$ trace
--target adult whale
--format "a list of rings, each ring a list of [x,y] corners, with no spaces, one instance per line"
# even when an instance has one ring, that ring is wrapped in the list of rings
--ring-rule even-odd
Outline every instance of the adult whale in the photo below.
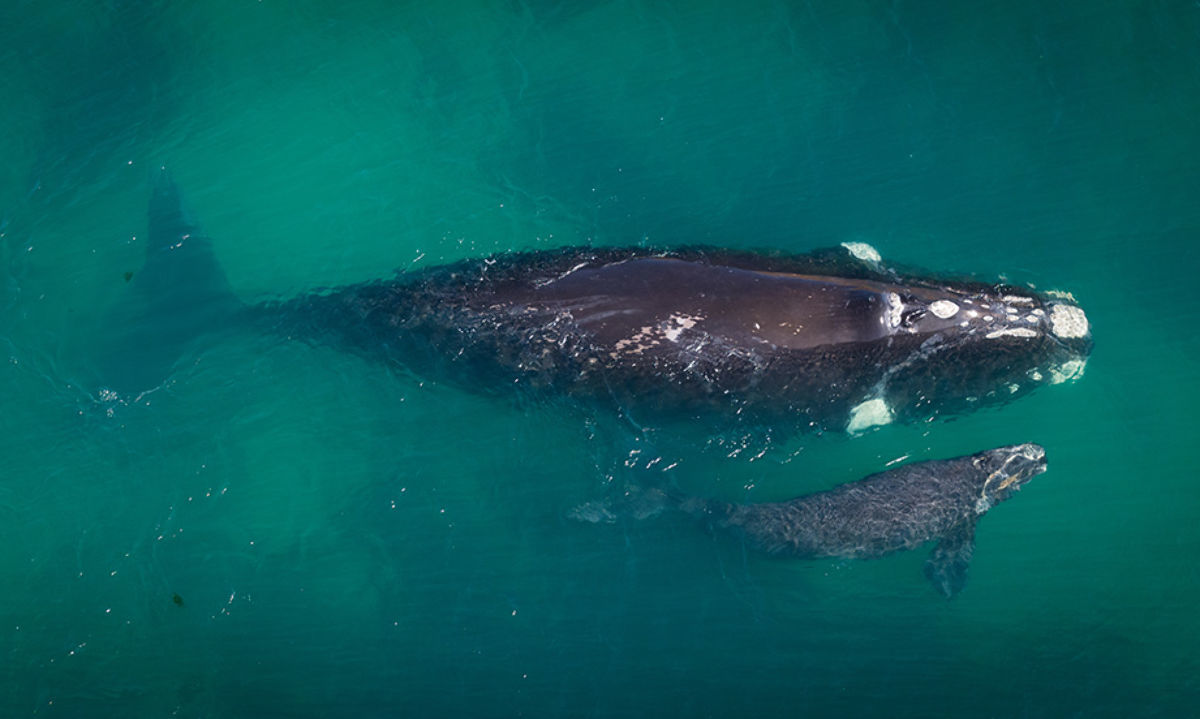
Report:
[[[586,503],[572,512],[572,517],[587,521],[610,521],[623,512],[644,518],[672,506],[704,519],[712,527],[740,534],[751,547],[773,554],[803,558],[871,559],[914,548],[933,541],[937,542],[924,568],[925,575],[944,596],[950,598],[963,589],[973,552],[976,523],[991,507],[1009,497],[1046,468],[1045,449],[1034,443],[995,448],[968,456],[906,464],[829,490],[777,503],[738,504],[690,497],[676,497],[657,489],[645,490],[632,489],[617,507],[609,503]]]
[[[1026,290],[969,281],[951,281],[888,269],[858,246],[795,256],[769,255],[708,248],[653,249],[572,247],[475,259],[248,307],[236,301],[211,253],[210,242],[182,209],[177,188],[163,171],[151,199],[146,266],[134,278],[131,294],[108,329],[121,349],[103,362],[111,389],[129,393],[159,381],[188,342],[207,328],[241,326],[323,341],[420,373],[454,380],[481,392],[512,388],[569,395],[615,406],[637,418],[711,417],[759,426],[857,431],[890,421],[924,419],[1012,399],[1040,385],[1079,376],[1091,347],[1090,326],[1082,310],[1072,302]]]

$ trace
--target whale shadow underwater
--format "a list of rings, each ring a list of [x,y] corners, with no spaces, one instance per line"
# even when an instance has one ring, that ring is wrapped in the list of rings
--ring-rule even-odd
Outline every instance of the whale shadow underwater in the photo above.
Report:
[[[105,325],[106,349],[96,351],[95,367],[108,396],[130,397],[162,384],[191,345],[222,331],[251,331],[328,344],[412,374],[444,380],[475,392],[566,396],[643,421],[689,423],[722,428],[765,427],[783,432],[838,431],[857,433],[878,425],[929,420],[1013,401],[1041,386],[1079,378],[1092,348],[1091,327],[1084,312],[1069,295],[887,268],[872,247],[854,243],[801,255],[767,254],[703,247],[665,249],[568,247],[474,259],[250,306],[236,298],[201,228],[185,211],[176,185],[164,169],[157,178],[150,202],[146,261]],[[708,518],[712,526],[737,530],[749,543],[774,553],[805,557],[869,558],[939,540],[926,571],[939,591],[950,597],[963,587],[977,517],[1045,468],[1044,451],[1036,445],[1018,445],[955,459],[908,464],[829,491],[778,504],[735,505],[680,497],[675,506]]]

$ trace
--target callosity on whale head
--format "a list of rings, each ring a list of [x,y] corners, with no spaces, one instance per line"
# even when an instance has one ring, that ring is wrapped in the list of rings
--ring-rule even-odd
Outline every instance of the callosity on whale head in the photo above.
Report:
[[[905,358],[892,358],[892,370],[882,374],[879,387],[851,411],[848,429],[854,431],[902,417],[911,419],[968,409],[973,405],[1006,400],[1045,384],[1058,384],[1081,377],[1093,344],[1090,324],[1084,310],[1068,298],[1005,286],[988,286],[967,284],[904,282],[878,288],[884,302],[879,321],[887,335],[900,344],[916,345]]]
[[[973,456],[972,463],[981,473],[982,480],[976,505],[976,512],[981,515],[992,506],[1010,497],[1032,478],[1046,471],[1046,451],[1041,445],[1026,443],[988,450]]]
[[[906,288],[904,292],[889,291],[886,295],[887,312],[883,320],[894,333],[928,334],[941,332],[956,336],[985,340],[1026,339],[1046,338],[1061,346],[1065,360],[1086,358],[1092,344],[1090,324],[1082,308],[1066,300],[1043,296],[1031,291],[1018,291],[1002,286],[985,290],[956,289],[949,286],[940,289]]]

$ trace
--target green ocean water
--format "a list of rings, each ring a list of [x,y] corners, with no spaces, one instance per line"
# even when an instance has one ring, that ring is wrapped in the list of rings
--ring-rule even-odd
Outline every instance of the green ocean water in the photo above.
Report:
[[[1192,716],[1200,698],[1200,602],[1195,282],[1200,265],[1200,5],[1194,2],[500,2],[9,2],[0,6],[0,390],[0,716],[100,717],[683,716]],[[575,404],[485,396],[396,371],[319,344],[242,334],[195,346],[154,393],[112,398],[88,371],[107,316],[141,268],[152,176],[167,164],[243,301],[268,300],[494,252],[586,244],[707,244],[797,252],[863,240],[897,263],[1071,291],[1090,317],[1097,345],[1083,377],[1002,407],[920,426],[887,426],[861,436],[784,436],[764,445],[629,425]],[[922,551],[866,562],[764,558],[679,516],[595,525],[568,520],[568,511],[622,482],[667,478],[691,492],[746,501],[778,500],[860,478],[901,457],[928,460],[1026,440],[1046,446],[1050,470],[981,522],[967,590],[946,602],[921,578]]]

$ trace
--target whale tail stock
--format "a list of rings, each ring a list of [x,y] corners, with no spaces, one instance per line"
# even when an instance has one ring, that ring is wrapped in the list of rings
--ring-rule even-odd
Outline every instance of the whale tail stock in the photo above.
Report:
[[[111,390],[121,393],[138,393],[154,388],[169,377],[173,368],[196,338],[223,328],[244,306],[233,293],[226,277],[212,250],[212,243],[186,211],[177,187],[165,168],[161,168],[156,176],[149,206],[145,264],[140,271],[132,274],[126,294],[117,302],[104,321],[94,356],[101,383]]]

